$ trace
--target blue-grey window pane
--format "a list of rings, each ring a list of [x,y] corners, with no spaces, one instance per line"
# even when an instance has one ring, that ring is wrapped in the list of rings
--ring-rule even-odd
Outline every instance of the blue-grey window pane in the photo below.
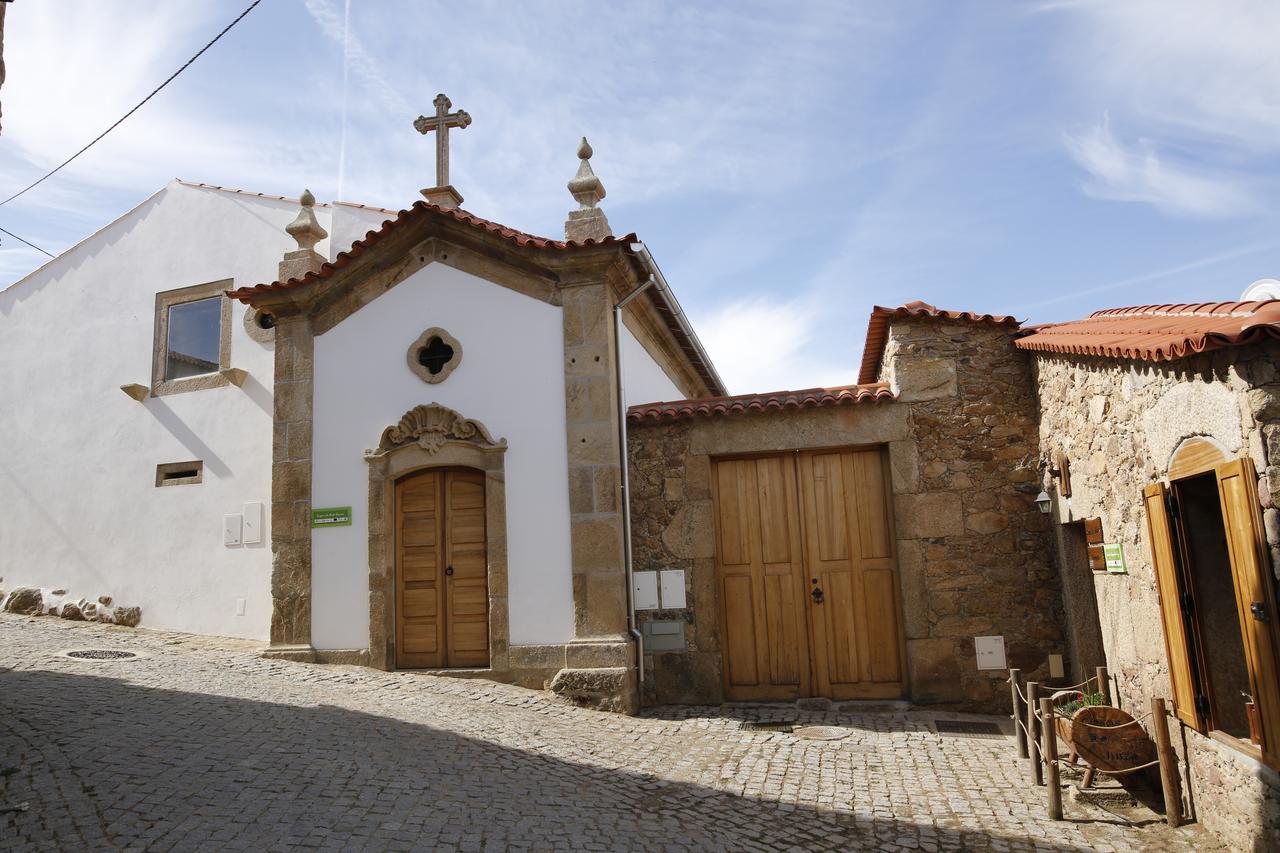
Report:
[[[217,372],[219,368],[221,305],[221,297],[213,297],[205,299],[171,306],[168,311],[168,334],[165,379],[175,379]]]

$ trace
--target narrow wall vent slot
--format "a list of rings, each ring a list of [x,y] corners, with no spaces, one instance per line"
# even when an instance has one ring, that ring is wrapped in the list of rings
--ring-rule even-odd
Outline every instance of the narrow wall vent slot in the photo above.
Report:
[[[203,472],[203,462],[198,460],[185,462],[163,463],[157,465],[155,486],[159,487],[186,484],[197,484],[202,482]]]

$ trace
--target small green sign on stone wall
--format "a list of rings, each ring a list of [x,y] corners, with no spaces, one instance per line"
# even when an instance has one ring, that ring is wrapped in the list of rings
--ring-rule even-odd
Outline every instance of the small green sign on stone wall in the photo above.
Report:
[[[311,512],[311,528],[341,526],[350,526],[352,522],[352,508],[348,507],[314,508]]]
[[[1123,574],[1127,572],[1122,545],[1121,543],[1110,543],[1103,545],[1106,568],[1109,573]]]

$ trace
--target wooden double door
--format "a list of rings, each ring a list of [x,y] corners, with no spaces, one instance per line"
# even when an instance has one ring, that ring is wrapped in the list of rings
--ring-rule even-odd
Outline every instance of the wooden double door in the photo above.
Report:
[[[878,448],[809,451],[715,461],[713,481],[717,535],[716,564],[721,602],[724,686],[730,700],[788,700],[812,695],[843,699],[899,698],[903,693],[903,658],[887,467],[884,451]]]
[[[395,664],[402,668],[483,668],[489,665],[487,570],[484,473],[469,469],[432,469],[410,474],[395,484],[395,576]]]

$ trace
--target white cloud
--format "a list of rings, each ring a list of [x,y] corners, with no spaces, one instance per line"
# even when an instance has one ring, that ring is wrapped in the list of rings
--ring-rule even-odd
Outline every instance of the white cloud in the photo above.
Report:
[[[857,369],[852,351],[846,360],[834,361],[817,352],[814,346],[821,314],[803,298],[791,300],[757,297],[727,304],[696,323],[699,336],[731,394],[836,386],[855,383]]]
[[[1077,109],[1087,114],[1109,113],[1135,142],[1115,137],[1106,124],[1067,136],[1068,153],[1091,174],[1085,190],[1096,197],[1148,203],[1164,212],[1178,215],[1225,216],[1256,212],[1271,195],[1269,172],[1280,147],[1280,51],[1275,51],[1275,34],[1280,31],[1280,5],[1271,0],[1225,0],[1213,3],[1171,3],[1164,0],[1081,0],[1043,3],[1037,10],[1056,16],[1054,57]],[[1246,189],[1239,175],[1268,175]]]
[[[1168,214],[1219,217],[1246,214],[1259,209],[1258,201],[1243,183],[1232,177],[1188,164],[1173,162],[1157,153],[1155,146],[1150,140],[1142,139],[1127,145],[1112,133],[1108,119],[1104,119],[1101,123],[1081,133],[1065,135],[1065,142],[1069,154],[1090,176],[1083,186],[1086,193],[1098,199],[1147,203]]]
[[[1172,2],[1165,0],[1089,0],[1047,7],[1065,17],[1059,49],[1063,65],[1087,93],[1105,99],[1114,110],[1150,123],[1168,134],[1187,134],[1226,141],[1255,150],[1274,150],[1280,146],[1280,52],[1275,50],[1275,38],[1280,29],[1280,5],[1270,0],[1223,0],[1214,3]]]
[[[376,98],[383,109],[389,112],[409,116],[414,109],[392,82],[393,75],[387,73],[382,64],[367,48],[363,40],[346,26],[344,17],[330,0],[305,0],[305,8],[326,36],[343,47],[343,54],[349,70],[366,88],[368,94]]]

